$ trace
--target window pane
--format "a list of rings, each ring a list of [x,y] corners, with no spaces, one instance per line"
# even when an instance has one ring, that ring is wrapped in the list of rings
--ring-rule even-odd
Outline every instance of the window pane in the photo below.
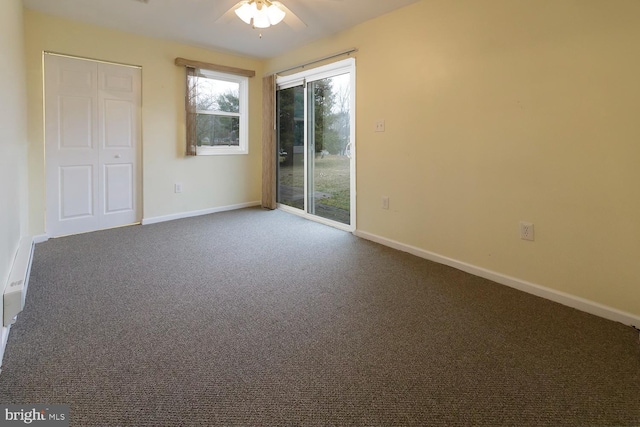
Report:
[[[239,103],[240,83],[236,82],[231,82],[208,77],[201,73],[193,77],[189,77],[190,81],[190,87],[195,87],[196,110],[203,111],[219,111],[233,113],[240,113]]]
[[[197,142],[198,146],[239,146],[239,137],[240,117],[218,116],[206,114],[197,114],[196,126]]]
[[[278,124],[277,128],[278,148],[278,174],[277,199],[278,203],[301,209],[304,209],[304,99],[304,91],[303,86],[296,86],[288,89],[284,89],[276,91],[277,107],[277,118]]]
[[[308,83],[308,108],[310,120],[308,128],[308,213],[345,224],[350,224],[351,187],[350,118],[350,74],[344,74]]]

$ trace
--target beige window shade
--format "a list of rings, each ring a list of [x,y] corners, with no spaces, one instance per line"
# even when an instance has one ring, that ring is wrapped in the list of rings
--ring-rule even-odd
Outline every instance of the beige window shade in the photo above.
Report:
[[[254,70],[250,70],[238,68],[215,64],[200,61],[190,60],[182,58],[175,58],[175,65],[188,67],[198,69],[203,69],[212,71],[216,71],[224,73],[239,75],[249,77],[255,77],[256,73]]]
[[[196,68],[187,67],[186,90],[185,104],[186,116],[186,155],[191,156],[195,156],[197,153],[196,130],[197,123],[195,87]]]
[[[262,119],[263,125],[262,140],[263,144],[262,159],[263,172],[262,187],[262,207],[268,209],[274,209],[277,207],[276,198],[276,167],[277,163],[275,125],[275,84],[276,76],[272,75],[263,78],[263,115]]]

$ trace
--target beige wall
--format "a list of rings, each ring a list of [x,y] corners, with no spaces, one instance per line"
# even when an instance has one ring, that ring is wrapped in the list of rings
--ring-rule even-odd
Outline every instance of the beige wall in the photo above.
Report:
[[[31,184],[29,189],[31,231],[36,235],[45,233],[44,153],[42,111],[42,52],[47,51],[107,61],[142,66],[143,193],[143,215],[145,219],[260,201],[261,145],[261,61],[255,60],[135,35],[79,23],[25,10],[27,69],[29,89],[29,159]],[[250,102],[249,155],[229,156],[202,156],[188,159],[184,155],[184,68],[173,65],[175,57],[179,57],[256,70],[258,77],[250,79]],[[183,183],[183,193],[174,194],[174,183]]]
[[[27,234],[27,168],[26,89],[24,73],[23,28],[23,13],[21,0],[2,0],[0,4],[0,73],[0,184],[0,266],[0,289],[4,289],[14,258],[20,238]]]
[[[632,0],[601,1],[426,0],[267,62],[267,73],[352,47],[360,48],[357,57],[357,161],[358,229],[498,273],[576,296],[640,316],[640,79],[640,2]],[[519,220],[535,223],[536,242],[519,240]],[[386,120],[386,133],[374,133],[373,127],[376,119]],[[381,210],[381,196],[390,196],[390,210]]]

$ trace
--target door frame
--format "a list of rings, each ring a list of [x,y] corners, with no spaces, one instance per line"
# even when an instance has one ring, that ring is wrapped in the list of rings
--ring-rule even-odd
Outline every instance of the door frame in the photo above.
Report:
[[[355,58],[348,58],[333,63],[285,76],[276,76],[276,91],[302,85],[304,89],[304,170],[304,210],[277,203],[277,208],[295,214],[320,223],[351,232],[356,231],[356,199],[356,151],[356,63]],[[308,140],[308,122],[307,118],[308,108],[308,102],[307,83],[332,77],[346,73],[350,74],[350,133],[349,137],[350,143],[350,224],[345,224],[308,213],[308,194],[309,188],[308,175],[309,161],[314,159],[309,159]]]
[[[113,226],[101,227],[91,230],[82,231],[74,234],[79,234],[111,228],[117,228],[132,225],[141,224],[144,217],[143,194],[143,179],[144,175],[143,170],[143,138],[142,105],[143,98],[142,87],[142,66],[79,56],[72,55],[49,51],[42,51],[42,58],[43,84],[43,98],[42,102],[43,112],[43,121],[44,127],[43,131],[44,155],[45,201],[45,213],[44,211],[45,233],[48,238],[64,236],[66,234],[52,235],[50,230],[49,221],[49,207],[48,181],[47,183],[49,165],[47,160],[47,150],[48,146],[46,126],[47,120],[46,113],[47,109],[46,86],[46,60],[47,56],[52,56],[90,62],[90,63],[103,64],[138,69],[139,73],[138,107],[135,116],[137,123],[135,161],[137,170],[133,177],[135,181],[135,197],[134,202],[137,207],[136,212],[136,220],[131,223]],[[104,193],[98,196],[104,198]]]

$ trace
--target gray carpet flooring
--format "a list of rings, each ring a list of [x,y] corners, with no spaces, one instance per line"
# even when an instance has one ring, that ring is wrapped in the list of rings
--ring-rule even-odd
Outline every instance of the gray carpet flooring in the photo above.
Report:
[[[248,209],[144,226],[136,226],[56,239],[37,245],[26,307],[11,331],[0,380],[0,403],[70,404],[72,426],[321,426],[334,425],[399,426],[410,425],[447,426],[579,426],[640,425],[640,342],[636,330],[481,279],[280,211]]]

